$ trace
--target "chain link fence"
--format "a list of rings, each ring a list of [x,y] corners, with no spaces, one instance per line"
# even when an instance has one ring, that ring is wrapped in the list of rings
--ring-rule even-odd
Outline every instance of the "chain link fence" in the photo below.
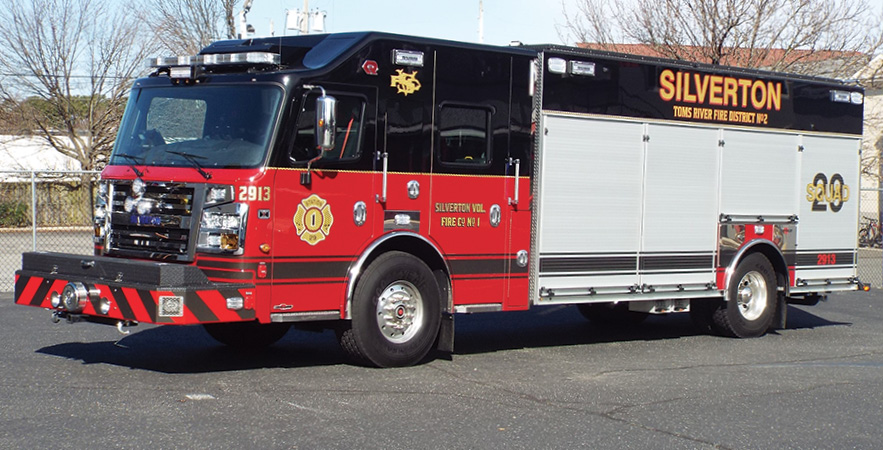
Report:
[[[14,287],[14,271],[21,267],[21,253],[29,251],[48,251],[81,254],[93,254],[92,233],[92,215],[95,184],[100,172],[82,171],[0,171],[0,292],[12,291]]]
[[[858,260],[857,275],[863,283],[868,284],[875,288],[883,288],[883,234],[880,227],[881,211],[881,202],[883,202],[883,189],[877,188],[862,188],[860,203],[860,222]]]

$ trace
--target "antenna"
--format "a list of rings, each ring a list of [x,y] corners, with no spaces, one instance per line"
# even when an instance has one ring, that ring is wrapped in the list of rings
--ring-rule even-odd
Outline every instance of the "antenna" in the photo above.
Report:
[[[483,7],[483,1],[479,0],[479,14],[478,19],[479,23],[478,36],[478,42],[483,44],[484,40],[484,36],[483,15],[484,14]]]

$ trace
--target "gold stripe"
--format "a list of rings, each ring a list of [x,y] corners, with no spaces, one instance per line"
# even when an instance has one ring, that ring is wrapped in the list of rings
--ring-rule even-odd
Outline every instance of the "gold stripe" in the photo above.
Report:
[[[482,178],[513,178],[512,176],[498,175],[463,174],[430,173],[426,172],[386,172],[390,175],[432,176],[435,177],[459,177]],[[377,174],[381,176],[382,172],[376,171],[341,170],[334,169],[312,169],[312,171],[322,173],[341,173],[364,174]],[[304,172],[307,170],[303,168],[268,167],[267,170]],[[529,176],[521,176],[520,179],[529,179]]]

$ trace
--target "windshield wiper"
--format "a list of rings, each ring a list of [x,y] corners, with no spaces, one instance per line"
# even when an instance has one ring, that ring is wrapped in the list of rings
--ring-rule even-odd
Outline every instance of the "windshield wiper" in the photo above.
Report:
[[[165,149],[165,152],[181,156],[193,164],[195,169],[207,180],[211,179],[212,175],[204,170],[198,159],[206,159],[206,157],[204,156],[190,154],[188,153]]]
[[[112,156],[116,157],[120,157],[141,165],[143,165],[143,161],[136,157],[128,154],[124,154],[116,154]],[[138,169],[134,165],[130,166],[133,171],[139,178],[143,177],[143,172]]]

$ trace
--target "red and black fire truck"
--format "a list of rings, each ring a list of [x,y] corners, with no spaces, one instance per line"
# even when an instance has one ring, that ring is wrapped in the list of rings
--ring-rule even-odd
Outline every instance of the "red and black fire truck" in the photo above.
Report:
[[[754,337],[785,324],[786,303],[813,304],[828,293],[863,288],[856,276],[859,161],[864,96],[861,88],[829,80],[555,46],[491,46],[369,32],[220,41],[193,56],[155,59],[152,73],[134,83],[109,164],[102,172],[94,217],[95,256],[26,252],[15,282],[15,303],[50,309],[55,320],[99,322],[123,328],[137,323],[201,325],[222,344],[245,346],[269,345],[294,326],[335,329],[343,348],[358,361],[379,367],[417,364],[434,349],[452,350],[454,314],[524,310],[533,306],[571,304],[590,320],[626,326],[652,314],[688,312],[703,329],[737,337]]]

